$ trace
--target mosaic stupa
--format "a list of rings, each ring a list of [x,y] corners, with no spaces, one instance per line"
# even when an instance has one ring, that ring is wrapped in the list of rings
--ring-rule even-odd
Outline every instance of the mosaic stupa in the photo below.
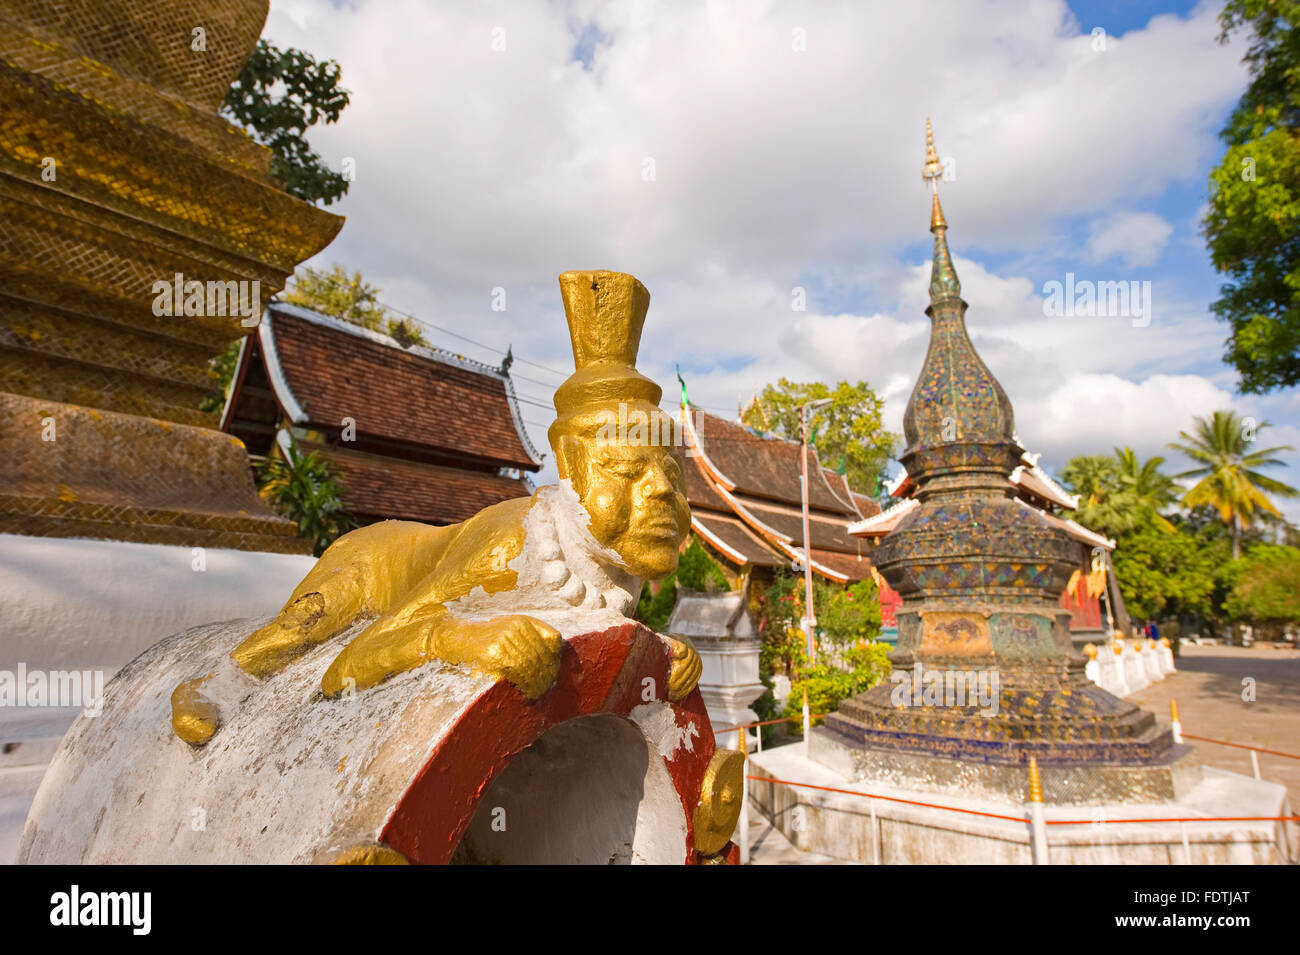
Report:
[[[965,323],[967,307],[948,246],[946,222],[936,186],[942,170],[928,122],[925,173],[933,188],[931,227],[935,242],[927,314],[933,322],[928,352],[903,418],[907,447],[900,459],[917,486],[919,505],[874,549],[872,561],[905,602],[897,614],[900,640],[891,658],[895,677],[842,704],[811,737],[812,757],[852,778],[933,791],[961,788],[974,795],[1021,799],[1028,793],[1028,759],[1036,756],[1048,802],[1159,801],[1178,798],[1201,777],[1194,753],[1146,711],[1101,689],[1084,675],[1086,660],[1072,648],[1068,613],[1057,601],[1077,563],[1077,544],[1016,496],[1010,477],[1022,457],[1009,397],[972,345]],[[970,686],[964,697],[947,690],[959,672]],[[979,699],[975,683],[990,691]],[[940,690],[926,694],[927,680]]]

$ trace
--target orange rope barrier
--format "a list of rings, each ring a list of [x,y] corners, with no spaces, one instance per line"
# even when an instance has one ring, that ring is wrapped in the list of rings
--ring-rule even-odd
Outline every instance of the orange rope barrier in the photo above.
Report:
[[[1287,753],[1244,744],[1235,743],[1197,736],[1192,734],[1182,733],[1184,739],[1192,739],[1237,748],[1245,749],[1276,756],[1295,759],[1300,759],[1300,755]]]
[[[1012,816],[927,803],[880,795],[863,793],[856,791],[795,782],[768,777],[747,775],[747,779],[779,784],[858,796],[930,808],[936,808],[961,813],[988,817],[1022,823],[1028,821],[1022,816]]]
[[[1217,821],[1300,821],[1300,816],[1286,816],[1272,817],[1257,816],[1253,817],[1155,817],[1151,818],[1088,820],[1046,820],[1046,825],[1103,825],[1130,823],[1190,822]]]
[[[740,730],[786,722],[802,722],[802,714],[800,716],[781,718],[732,726],[714,730],[715,734],[723,734]],[[827,714],[810,714],[810,720],[820,719],[824,718]]]
[[[838,788],[796,782],[769,777],[747,775],[747,779],[751,780],[863,797],[928,808],[932,808],[1020,823],[1028,823],[1028,816],[1012,816],[948,806]],[[1300,821],[1300,816],[1282,816],[1276,817],[1257,816],[1253,817],[1159,817],[1126,819],[1046,820],[1046,825],[1086,825],[1140,823],[1227,821]]]

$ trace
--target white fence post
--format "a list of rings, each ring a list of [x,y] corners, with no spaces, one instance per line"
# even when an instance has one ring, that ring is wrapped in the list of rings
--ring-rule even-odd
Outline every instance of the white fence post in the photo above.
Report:
[[[1050,865],[1047,841],[1043,798],[1040,775],[1035,757],[1031,756],[1029,762],[1029,808],[1031,824],[1031,838],[1034,865]]]

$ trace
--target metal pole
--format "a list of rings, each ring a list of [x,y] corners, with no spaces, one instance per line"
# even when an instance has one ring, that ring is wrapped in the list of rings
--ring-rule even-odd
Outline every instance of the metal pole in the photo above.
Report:
[[[881,829],[878,823],[876,808],[876,802],[873,797],[870,801],[872,837],[873,843],[873,864],[879,866],[881,863],[881,849],[880,845]]]
[[[810,758],[810,714],[806,685],[803,690],[802,711],[803,741],[803,753],[805,760]]]
[[[749,834],[748,779],[748,765],[746,739],[746,729],[742,727],[739,731],[739,747],[744,765],[742,777],[741,809],[738,825],[740,843],[739,852],[740,865],[749,865],[750,853]]]
[[[808,443],[807,411],[808,406],[805,402],[800,409],[801,461],[801,492],[803,539],[803,551],[805,582],[805,606],[804,623],[810,665],[815,660],[813,633],[815,622],[811,560],[810,521],[809,512]]]

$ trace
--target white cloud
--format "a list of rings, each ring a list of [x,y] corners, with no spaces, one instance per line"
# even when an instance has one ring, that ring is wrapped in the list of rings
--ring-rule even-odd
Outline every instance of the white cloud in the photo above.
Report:
[[[902,247],[927,239],[929,201],[919,177],[924,115],[933,115],[940,154],[956,160],[957,180],[942,187],[954,248],[1004,251],[1057,266],[1113,258],[1135,267],[1154,261],[1169,239],[1168,222],[1138,209],[1177,183],[1198,183],[1216,152],[1220,117],[1244,87],[1240,44],[1217,44],[1216,4],[1204,3],[1187,17],[1162,16],[1095,51],[1063,0],[804,4],[775,0],[433,4],[420,0],[274,0],[267,33],[272,40],[339,60],[353,99],[339,124],[311,133],[312,143],[335,165],[350,155],[358,175],[341,206],[349,222],[320,262],[342,261],[385,289],[385,300],[438,324],[562,371],[572,367],[554,275],[567,269],[601,267],[635,273],[653,293],[641,355],[644,371],[669,388],[680,361],[694,400],[723,411],[776,377],[868,379],[887,399],[887,420],[896,430],[928,341],[926,264],[897,261]],[[1022,437],[1052,458],[1128,444],[1153,454],[1196,414],[1230,405],[1230,376],[1199,367],[1218,358],[1224,331],[1173,280],[1155,281],[1155,315],[1146,329],[1120,319],[1045,319],[1039,289],[1024,275],[1001,274],[958,255],[973,340],[1015,401]],[[571,57],[576,38],[593,25],[603,36],[587,68]],[[1060,223],[1077,217],[1096,223],[1090,243],[1073,245]],[[508,289],[509,310],[495,313],[488,304],[497,285]],[[791,310],[791,288],[809,287],[808,312]],[[517,363],[518,374],[559,383],[556,375]],[[548,399],[547,386],[520,382],[520,391]],[[434,333],[434,342],[500,360]],[[497,26],[505,30],[505,52],[490,46]],[[804,30],[806,52],[791,48],[794,29]],[[547,410],[525,407],[525,417],[548,422]],[[654,159],[655,180],[643,180],[644,159]],[[855,296],[872,302],[854,315]]]
[[[1098,264],[1117,257],[1128,266],[1149,266],[1158,259],[1173,231],[1173,226],[1155,212],[1116,212],[1093,222],[1085,251],[1090,261]]]

